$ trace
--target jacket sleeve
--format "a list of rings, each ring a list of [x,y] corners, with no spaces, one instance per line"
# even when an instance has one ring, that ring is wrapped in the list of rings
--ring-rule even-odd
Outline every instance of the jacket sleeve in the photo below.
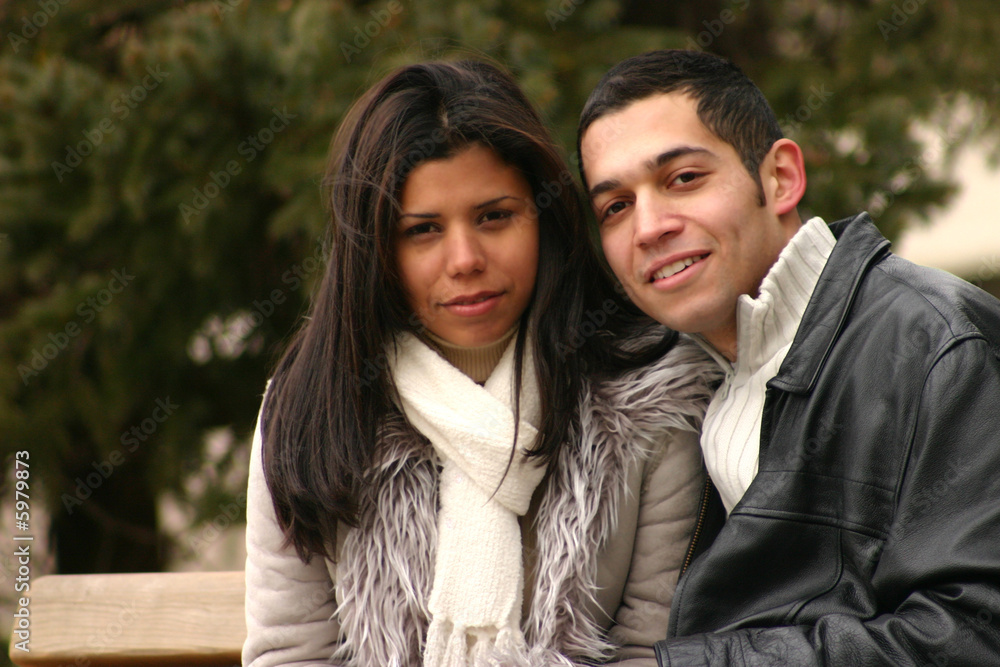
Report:
[[[892,601],[888,610],[865,619],[843,613],[821,616],[814,624],[724,631],[664,640],[656,644],[657,657],[663,667],[818,665],[975,665],[1000,664],[1000,377],[1000,360],[984,340],[975,337],[958,343],[940,357],[928,375],[917,401],[909,459],[899,463],[906,468],[893,521],[872,577],[874,592],[854,591],[854,595],[876,595]]]
[[[620,647],[617,658],[630,667],[656,666],[653,644],[664,635],[668,626],[670,609],[678,577],[695,522],[704,476],[698,434],[674,431],[668,442],[647,462],[640,493],[639,512],[630,568],[621,603],[608,636]]]
[[[243,666],[270,667],[277,665],[328,665],[337,643],[338,626],[333,618],[336,607],[333,584],[323,558],[316,556],[307,565],[301,561],[292,547],[283,545],[283,534],[279,526],[263,473],[261,424],[259,416],[251,453],[247,498],[246,561],[246,587],[245,610],[247,634],[242,653]]]

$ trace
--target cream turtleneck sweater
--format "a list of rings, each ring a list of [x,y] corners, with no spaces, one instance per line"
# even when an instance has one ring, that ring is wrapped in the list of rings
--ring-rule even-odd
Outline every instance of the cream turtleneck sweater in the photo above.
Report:
[[[707,409],[701,441],[707,469],[717,488],[728,514],[743,496],[758,471],[761,421],[767,382],[776,375],[792,343],[807,305],[837,240],[821,218],[812,218],[800,228],[780,254],[778,259],[762,282],[758,298],[743,294],[737,302],[737,360],[731,363],[699,337],[695,336],[727,374]]]
[[[444,358],[478,384],[482,384],[489,378],[517,330],[516,325],[496,341],[485,346],[467,347],[455,345],[432,333],[428,329],[421,332],[420,337],[424,340]]]

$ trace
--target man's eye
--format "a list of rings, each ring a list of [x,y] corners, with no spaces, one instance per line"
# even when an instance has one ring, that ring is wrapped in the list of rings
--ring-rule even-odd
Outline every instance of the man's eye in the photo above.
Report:
[[[687,184],[692,182],[698,179],[702,175],[698,172],[691,171],[687,172],[684,172],[678,175],[674,180],[677,184]]]
[[[603,218],[607,218],[618,213],[623,210],[626,206],[626,202],[620,201],[616,201],[609,205],[604,211]]]

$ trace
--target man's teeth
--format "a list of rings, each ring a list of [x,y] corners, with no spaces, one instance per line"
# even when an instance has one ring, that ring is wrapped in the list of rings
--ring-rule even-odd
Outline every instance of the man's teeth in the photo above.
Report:
[[[696,262],[704,259],[705,255],[700,256],[694,256],[683,259],[665,266],[652,275],[653,281],[669,277],[677,273]]]

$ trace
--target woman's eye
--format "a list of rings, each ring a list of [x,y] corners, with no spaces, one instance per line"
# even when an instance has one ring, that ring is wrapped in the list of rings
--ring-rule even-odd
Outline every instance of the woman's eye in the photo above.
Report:
[[[427,223],[420,223],[407,228],[404,232],[404,235],[408,237],[415,237],[434,232],[434,224],[429,222]]]
[[[493,222],[506,220],[513,216],[513,212],[505,209],[497,209],[486,212],[481,218],[481,222]]]

